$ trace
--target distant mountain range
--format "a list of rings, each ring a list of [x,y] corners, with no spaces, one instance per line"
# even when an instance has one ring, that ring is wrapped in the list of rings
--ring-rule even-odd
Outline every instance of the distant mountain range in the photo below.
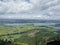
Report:
[[[34,19],[0,19],[0,22],[9,23],[39,23],[37,22],[41,23],[39,22],[44,22],[46,21],[42,21]]]
[[[43,20],[31,19],[0,19],[0,23],[60,23],[60,20]]]

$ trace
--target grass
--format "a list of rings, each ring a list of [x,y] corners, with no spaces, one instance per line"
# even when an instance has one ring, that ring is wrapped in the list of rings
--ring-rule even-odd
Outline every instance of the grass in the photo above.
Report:
[[[56,37],[58,33],[56,32],[56,28],[55,30],[53,26],[37,26],[29,25],[25,25],[23,26],[18,26],[10,27],[0,26],[0,35],[4,35],[6,36],[0,36],[0,39],[4,39],[5,41],[5,39],[12,40],[13,41],[15,45],[17,44],[21,45],[19,44],[24,45],[34,45],[37,41],[38,44],[35,45],[37,45],[45,45],[48,40],[51,41],[49,40],[53,40],[49,38],[55,38]],[[21,34],[7,35],[5,34],[10,34],[17,33],[18,32],[26,32],[26,33]],[[27,32],[25,31],[29,31]],[[42,43],[43,44],[41,44],[41,43]]]
[[[22,32],[30,30],[35,28],[36,27],[30,26],[21,26],[17,27],[19,26],[15,27],[8,27],[0,26],[0,35],[3,34],[8,34],[16,32]]]
[[[30,25],[25,25],[23,26],[18,26],[10,27],[0,26],[0,35],[7,35],[5,36],[1,36],[0,38],[10,38],[8,37],[10,36],[5,34],[10,34],[20,32],[24,32],[36,29],[37,28],[39,27]],[[22,34],[17,34],[15,35],[11,35],[11,37],[15,39],[15,38],[19,38]]]

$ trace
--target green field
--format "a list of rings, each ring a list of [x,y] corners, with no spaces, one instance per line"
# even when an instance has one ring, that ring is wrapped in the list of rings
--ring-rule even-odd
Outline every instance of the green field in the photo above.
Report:
[[[14,33],[26,32],[35,29],[36,28],[39,28],[35,26],[30,26],[29,24],[28,26],[25,25],[24,26],[16,26],[16,27],[14,26],[14,27],[5,27],[5,26],[0,26],[0,36],[3,36],[5,38],[6,36],[3,36],[3,35],[6,35],[9,36],[9,35],[6,34],[12,34],[14,38],[15,37],[15,38],[21,36],[21,34],[16,34],[16,35],[13,35]],[[15,36],[17,36],[15,37]]]
[[[60,34],[58,32],[56,32],[56,29],[54,28],[54,26],[33,26],[34,25],[14,26],[14,27],[6,27],[6,26],[0,26],[0,43],[4,45],[5,44],[5,45],[46,45],[48,41],[48,42],[57,39],[57,40],[60,39],[60,37],[59,36]],[[3,41],[1,42],[1,41]],[[57,38],[58,37],[58,38]],[[2,42],[3,42],[3,43]],[[4,42],[5,42],[5,43]],[[4,43],[4,44],[3,43]]]

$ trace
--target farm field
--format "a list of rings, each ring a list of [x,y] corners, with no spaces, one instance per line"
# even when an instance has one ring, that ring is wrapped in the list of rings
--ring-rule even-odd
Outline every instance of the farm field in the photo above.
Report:
[[[60,39],[59,35],[60,35],[56,30],[54,27],[55,26],[37,26],[29,25],[26,25],[22,26],[16,26],[10,27],[0,26],[0,41],[1,39],[0,44],[1,44],[5,42],[5,45],[8,45],[6,44],[11,45],[46,45],[47,43],[48,42],[56,39],[56,40]],[[58,37],[58,38],[57,39],[57,37]],[[4,42],[1,42],[2,41]]]

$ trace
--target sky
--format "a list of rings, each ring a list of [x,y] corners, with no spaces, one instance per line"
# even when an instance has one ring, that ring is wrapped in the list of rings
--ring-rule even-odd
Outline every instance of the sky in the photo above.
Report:
[[[0,19],[41,19],[54,20],[60,20],[60,0],[0,0]]]

